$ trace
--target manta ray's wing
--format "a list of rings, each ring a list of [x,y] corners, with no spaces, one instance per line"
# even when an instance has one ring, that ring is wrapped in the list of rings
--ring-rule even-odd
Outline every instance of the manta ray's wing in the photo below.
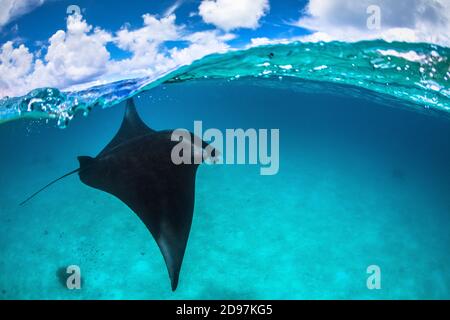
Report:
[[[133,139],[142,136],[150,134],[156,132],[150,128],[142,121],[137,112],[134,102],[132,98],[131,98],[126,101],[126,109],[123,121],[119,130],[114,137],[100,153],[97,157],[100,157],[111,151],[116,147]]]
[[[189,166],[185,165],[172,167],[144,164],[140,157],[131,157],[129,162],[113,157],[106,161],[97,160],[92,158],[80,157],[81,169],[79,173],[81,181],[90,186],[106,192],[117,197],[135,212],[151,233],[156,241],[164,258],[171,281],[172,290],[176,289],[193,217],[195,190],[195,176],[197,166]]]
[[[101,154],[96,158],[79,157],[80,165],[79,175],[82,182],[90,186],[114,195],[122,201],[139,216],[155,239],[163,255],[171,281],[172,290],[176,289],[193,217],[195,190],[195,178],[198,165],[175,165],[171,160],[171,151],[174,145],[167,132],[156,132],[137,139],[128,133],[135,132],[138,136],[142,136],[142,128],[133,128],[133,123],[142,123],[142,121],[136,122],[137,113],[129,120],[130,108],[135,109],[132,105],[128,104],[127,111],[120,131],[109,145],[116,141],[121,141],[122,146],[111,151],[107,151],[106,157]],[[126,137],[120,136],[124,132]],[[132,142],[125,142],[131,139]]]

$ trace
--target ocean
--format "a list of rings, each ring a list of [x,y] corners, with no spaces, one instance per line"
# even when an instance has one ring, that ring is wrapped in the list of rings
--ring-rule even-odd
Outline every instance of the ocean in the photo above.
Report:
[[[426,44],[391,43],[372,41],[352,44],[329,43],[274,45],[210,56],[155,79],[127,79],[111,84],[68,91],[46,88],[37,89],[24,97],[10,97],[0,101],[0,167],[0,299],[450,299],[450,94],[449,83],[450,49]],[[177,291],[172,292],[164,261],[154,240],[139,218],[123,203],[111,195],[84,185],[75,175],[58,182],[23,206],[19,205],[25,198],[50,181],[78,167],[77,156],[84,155],[95,157],[117,132],[123,117],[125,100],[133,97],[142,120],[154,130],[182,128],[193,130],[194,121],[202,121],[204,128],[231,129],[279,129],[279,169],[276,175],[261,175],[259,165],[201,165],[197,174],[194,217]],[[67,290],[65,267],[76,264],[81,270],[82,290]],[[381,273],[381,289],[369,290],[367,267],[377,265]]]

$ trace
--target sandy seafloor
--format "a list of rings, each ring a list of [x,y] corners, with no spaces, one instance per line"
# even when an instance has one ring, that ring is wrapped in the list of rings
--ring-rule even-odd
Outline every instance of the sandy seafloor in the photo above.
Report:
[[[280,128],[280,173],[275,176],[260,176],[258,166],[202,166],[198,171],[194,220],[177,292],[172,293],[163,259],[152,237],[134,213],[116,198],[83,185],[75,175],[60,182],[23,207],[17,205],[28,195],[51,180],[77,167],[76,155],[95,156],[113,136],[121,121],[123,106],[93,111],[89,117],[78,116],[67,129],[57,129],[53,121],[48,124],[25,120],[0,125],[0,299],[358,299],[450,299],[450,121],[415,112],[373,103],[368,99],[296,92],[292,90],[205,81],[161,86],[135,99],[142,117],[153,129],[192,127],[194,120],[203,120],[205,128]],[[61,268],[73,264],[80,265],[84,285],[81,291],[69,291],[62,285]],[[382,290],[371,291],[366,288],[366,268],[373,264],[380,265],[382,273]]]

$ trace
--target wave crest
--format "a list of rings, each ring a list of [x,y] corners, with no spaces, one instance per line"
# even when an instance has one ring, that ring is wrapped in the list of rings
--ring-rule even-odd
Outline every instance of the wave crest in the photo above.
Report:
[[[93,107],[110,107],[141,92],[149,90],[160,84],[205,79],[232,81],[245,78],[262,84],[264,79],[283,79],[288,77],[299,82],[289,81],[287,86],[294,87],[309,80],[318,83],[332,83],[366,89],[384,95],[389,99],[396,98],[419,109],[430,109],[450,115],[450,49],[429,44],[397,43],[389,43],[382,41],[365,41],[356,43],[331,42],[278,44],[251,48],[247,50],[236,51],[208,56],[193,63],[161,76],[155,79],[143,78],[119,81],[78,91],[61,91],[51,88],[35,89],[23,97],[6,98],[0,99],[0,122],[29,117],[43,119],[56,118],[60,127],[65,127],[77,112],[87,114]]]

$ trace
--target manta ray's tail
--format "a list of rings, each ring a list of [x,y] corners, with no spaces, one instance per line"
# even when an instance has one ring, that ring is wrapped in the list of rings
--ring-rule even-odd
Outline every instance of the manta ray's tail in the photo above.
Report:
[[[33,194],[21,203],[20,204],[21,206],[25,204],[36,196],[43,191],[55,183],[67,177],[80,171],[80,169],[76,169],[76,170],[70,172],[51,182]]]

